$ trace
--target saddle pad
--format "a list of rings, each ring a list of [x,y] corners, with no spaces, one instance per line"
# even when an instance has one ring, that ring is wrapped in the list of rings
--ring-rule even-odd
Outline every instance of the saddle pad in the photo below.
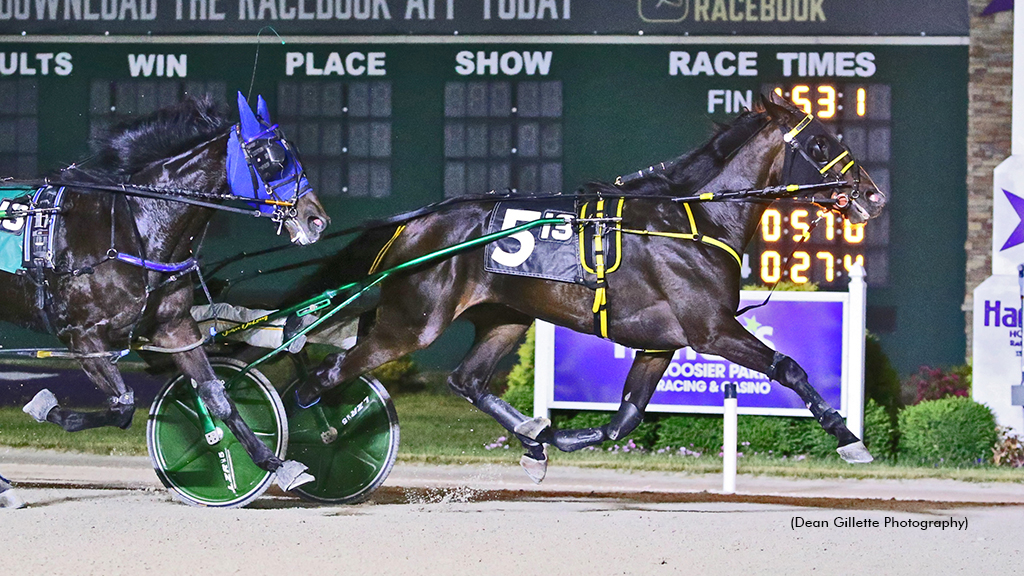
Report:
[[[9,218],[0,220],[0,270],[9,273],[17,273],[22,267],[23,246],[27,217]],[[31,195],[35,189],[19,187],[13,188],[0,188],[0,211],[15,210],[27,210],[31,205]]]
[[[487,234],[509,229],[521,224],[543,218],[563,217],[568,221],[563,225],[547,225],[525,230],[486,245],[484,251],[484,270],[494,273],[540,278],[569,283],[579,283],[584,280],[580,262],[578,237],[569,221],[575,214],[576,207],[574,198],[556,198],[551,200],[498,202],[491,212],[487,229]]]

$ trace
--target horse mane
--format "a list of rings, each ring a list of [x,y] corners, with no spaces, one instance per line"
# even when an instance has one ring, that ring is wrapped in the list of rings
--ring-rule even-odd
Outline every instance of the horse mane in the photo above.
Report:
[[[159,110],[145,117],[116,125],[91,140],[90,145],[95,157],[86,171],[93,176],[130,176],[153,162],[182,153],[224,132],[230,126],[226,110],[209,96],[198,97],[186,96],[181,102]]]
[[[705,144],[671,161],[665,169],[626,182],[620,185],[599,181],[590,182],[583,187],[585,192],[612,195],[623,192],[639,194],[682,196],[692,194],[719,175],[731,157],[767,124],[768,116],[764,111],[745,111],[728,124],[716,124],[716,131]]]

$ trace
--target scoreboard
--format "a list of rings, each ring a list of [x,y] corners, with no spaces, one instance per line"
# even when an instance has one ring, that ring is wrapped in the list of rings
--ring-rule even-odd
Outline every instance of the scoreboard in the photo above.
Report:
[[[423,46],[290,44],[261,46],[254,83],[275,109],[283,129],[298,145],[313,184],[344,225],[453,196],[508,189],[529,193],[564,193],[591,179],[608,179],[697,147],[711,135],[714,121],[725,122],[753,104],[758,93],[777,92],[833,129],[889,197],[893,207],[906,195],[930,196],[934,182],[892,179],[893,166],[929,166],[936,176],[963,162],[951,156],[937,165],[919,155],[933,145],[943,125],[962,125],[966,103],[943,91],[943,68],[956,68],[964,59],[960,47],[830,46],[734,46],[470,44],[447,43]],[[253,46],[32,44],[0,46],[0,89],[10,95],[0,109],[0,132],[7,134],[0,156],[0,172],[25,178],[83,155],[87,138],[114,122],[138,116],[187,94],[207,93],[224,102],[252,81]],[[850,266],[863,263],[870,287],[886,287],[890,280],[891,209],[865,225],[854,225],[808,204],[780,201],[767,210],[743,261],[745,282],[770,284],[782,280],[842,289]],[[928,122],[893,125],[893,107],[921,106],[922,94],[930,94]],[[959,188],[947,180],[941,187]]]
[[[758,94],[776,91],[833,129],[890,199],[882,215],[859,227],[811,205],[780,201],[767,209],[743,258],[744,284],[769,284],[779,280],[845,290],[849,267],[862,262],[867,271],[869,329],[892,336],[911,355],[917,333],[945,333],[961,340],[965,225],[968,19],[958,0],[937,0],[926,8],[909,0],[883,0],[869,12],[843,0],[711,0],[583,2],[567,0],[283,0],[279,2],[147,0],[120,20],[106,18],[103,7],[133,3],[83,0],[79,20],[75,1],[58,0],[56,12],[37,18],[38,3],[11,0],[28,11],[25,19],[0,7],[0,176],[34,177],[88,155],[87,140],[115,122],[137,117],[189,94],[208,94],[228,104],[238,92],[264,95],[287,136],[297,144],[309,176],[338,229],[454,196],[507,189],[528,193],[570,192],[590,180],[613,181],[616,176],[677,156],[706,142],[718,124],[753,106]],[[262,222],[218,216],[202,249],[208,260],[282,243]],[[299,275],[239,283],[239,297],[287,289]],[[957,363],[963,344],[919,346],[943,355],[932,363]],[[330,253],[348,239],[301,249],[311,257]],[[261,262],[262,269],[284,262]]]

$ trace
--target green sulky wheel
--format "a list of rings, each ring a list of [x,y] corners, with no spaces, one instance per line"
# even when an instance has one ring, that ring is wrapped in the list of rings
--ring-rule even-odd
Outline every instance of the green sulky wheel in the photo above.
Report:
[[[305,499],[321,503],[350,504],[364,501],[384,482],[391,470],[397,457],[399,441],[399,423],[393,403],[385,388],[374,377],[362,376],[353,381],[326,392],[319,403],[309,409],[299,409],[295,406],[294,387],[289,387],[284,393],[289,415],[289,458],[305,464],[316,480],[293,490]]]
[[[212,437],[222,436],[218,442],[209,443],[197,407],[198,397],[189,377],[179,374],[172,378],[159,393],[153,402],[147,424],[147,445],[151,461],[160,480],[178,499],[190,505],[216,507],[241,507],[256,499],[269,487],[274,474],[258,468],[232,433],[222,421],[213,419],[216,429]],[[230,358],[211,358],[210,362],[218,378],[228,382],[227,392],[242,418],[259,438],[282,460],[287,450],[288,434],[285,411],[278,393],[264,375],[254,369],[233,384],[230,379],[244,370],[246,363]]]

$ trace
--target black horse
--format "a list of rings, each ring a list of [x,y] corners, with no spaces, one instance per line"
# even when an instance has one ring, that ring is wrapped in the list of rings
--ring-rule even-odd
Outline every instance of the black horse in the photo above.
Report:
[[[741,278],[739,259],[770,201],[676,202],[672,197],[728,197],[732,192],[791,184],[811,184],[814,202],[838,211],[855,224],[878,215],[887,200],[844,146],[815,119],[775,96],[763,98],[759,111],[743,113],[700,148],[667,164],[622,178],[615,184],[592,183],[582,194],[593,203],[597,194],[609,200],[626,197],[619,221],[605,226],[623,231],[621,267],[596,287],[485,272],[480,248],[385,280],[373,314],[364,315],[364,333],[349,352],[328,356],[296,394],[300,407],[316,402],[322,392],[382,364],[430,344],[458,317],[475,324],[475,343],[448,380],[450,387],[518,436],[527,451],[520,462],[538,483],[546,473],[546,444],[567,452],[627,435],[641,422],[647,405],[675,350],[688,346],[701,353],[716,355],[765,374],[797,392],[824,429],[837,438],[841,456],[849,462],[870,462],[870,454],[837,413],[809,383],[805,372],[794,360],[765,346],[736,320]],[[499,360],[510,352],[536,317],[581,332],[594,332],[638,351],[626,381],[620,407],[607,425],[584,430],[553,430],[546,419],[528,418],[488,391],[488,383]],[[405,221],[401,230],[395,226],[367,232],[321,268],[310,284],[313,289],[327,288],[375,266],[385,268],[483,234],[494,203],[464,203]],[[607,311],[595,331],[598,309]],[[794,193],[781,188],[778,197]]]
[[[118,351],[144,341],[146,350],[169,353],[178,368],[198,383],[198,392],[211,413],[225,422],[260,468],[277,472],[277,481],[285,490],[310,479],[300,463],[280,460],[256,436],[242,420],[214,373],[202,347],[203,337],[189,312],[194,298],[191,272],[196,266],[193,254],[216,210],[229,197],[250,199],[254,209],[286,229],[294,243],[315,243],[330,221],[306,180],[294,149],[271,124],[265,101],[260,97],[256,116],[239,93],[240,124],[231,126],[225,113],[209,99],[187,99],[154,115],[115,129],[93,143],[96,153],[87,167],[71,167],[54,178],[65,184],[44,187],[37,192],[35,206],[59,204],[60,216],[33,215],[26,226],[33,235],[38,229],[49,234],[25,274],[0,274],[0,320],[56,335],[78,359],[89,378],[109,397],[105,411],[81,412],[61,407],[52,393],[42,389],[24,409],[38,421],[55,423],[70,432],[102,426],[130,427],[135,407],[133,392],[124,382],[114,361]]]

